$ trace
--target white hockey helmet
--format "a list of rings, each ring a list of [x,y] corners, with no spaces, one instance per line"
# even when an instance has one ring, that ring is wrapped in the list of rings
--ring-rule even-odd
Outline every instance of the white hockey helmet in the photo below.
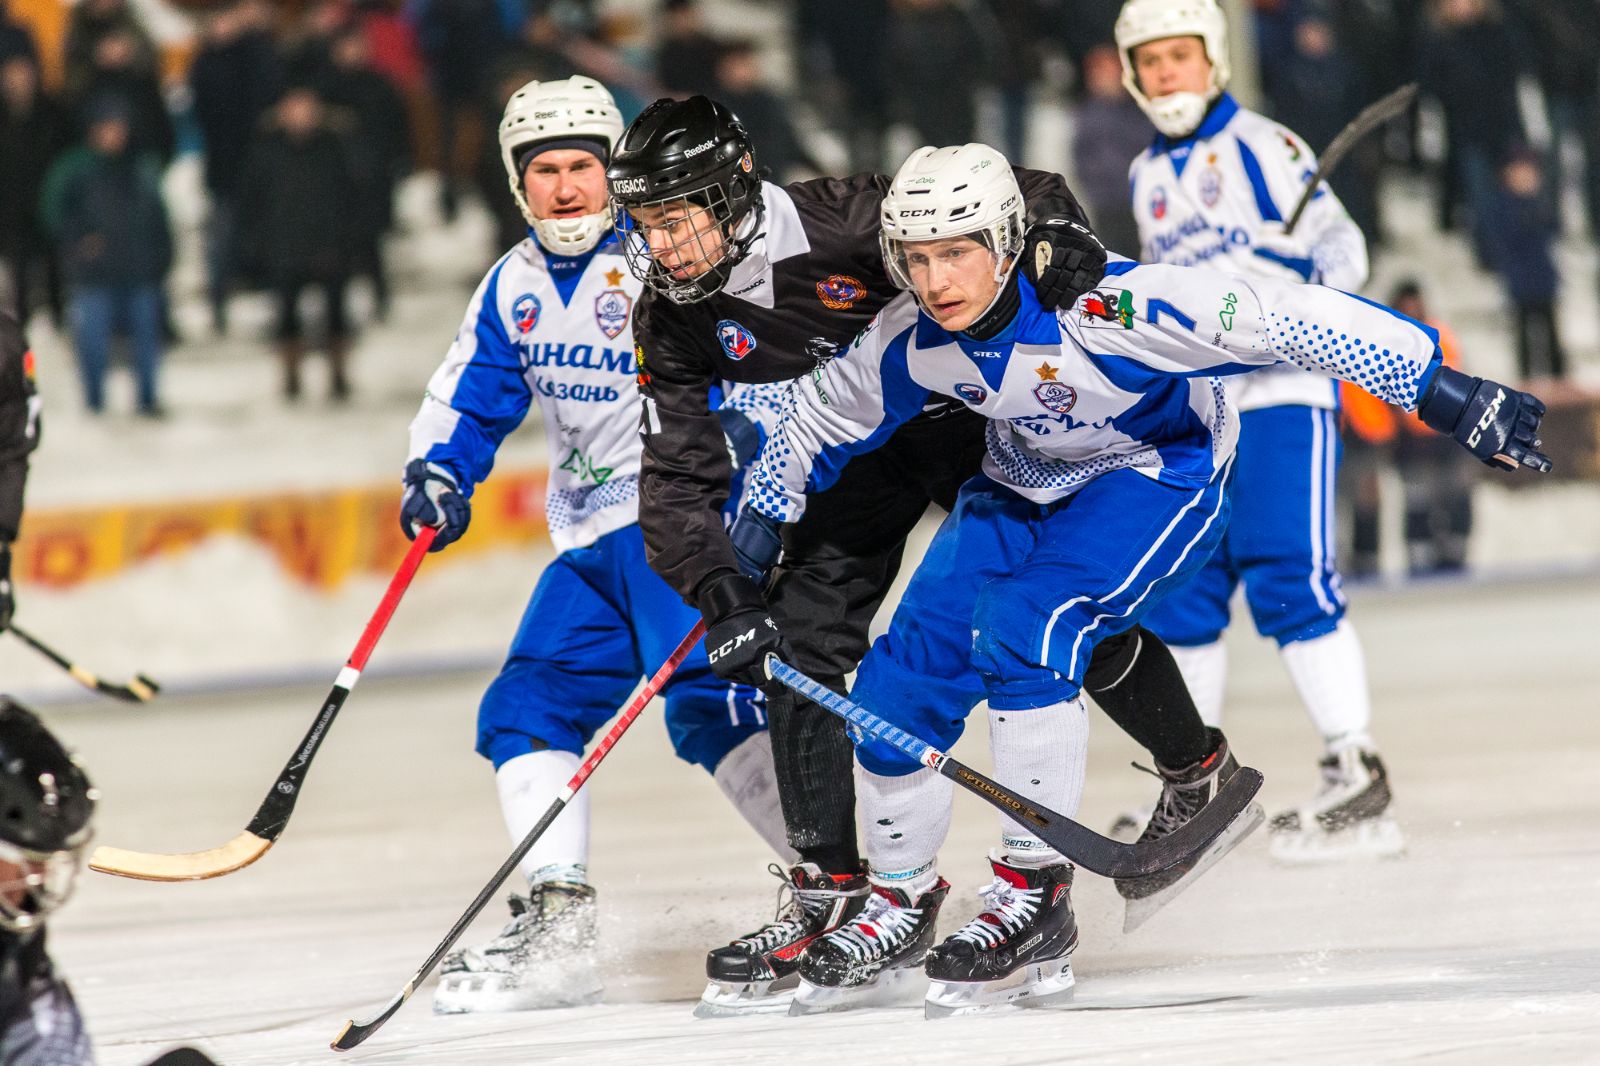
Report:
[[[1210,103],[1224,91],[1230,79],[1226,18],[1216,0],[1126,0],[1115,25],[1115,39],[1122,65],[1124,85],[1160,132],[1170,137],[1186,137],[1198,128]],[[1200,37],[1212,67],[1210,82],[1205,95],[1179,91],[1153,100],[1141,90],[1133,64],[1132,52],[1135,47],[1152,41],[1187,36]]]
[[[560,80],[528,82],[511,95],[498,128],[498,140],[512,195],[540,243],[549,251],[561,255],[580,255],[593,249],[612,226],[613,212],[608,198],[602,211],[572,218],[540,219],[534,216],[525,197],[520,163],[526,160],[528,150],[541,142],[594,141],[603,145],[602,167],[622,135],[624,126],[620,112],[607,88],[591,78],[575,76]]]
[[[969,235],[995,254],[995,280],[1003,283],[1016,264],[1024,245],[1025,217],[1024,199],[1008,160],[998,150],[979,142],[959,146],[918,148],[898,170],[882,202],[880,245],[889,277],[900,289],[915,289],[906,262],[905,244]]]

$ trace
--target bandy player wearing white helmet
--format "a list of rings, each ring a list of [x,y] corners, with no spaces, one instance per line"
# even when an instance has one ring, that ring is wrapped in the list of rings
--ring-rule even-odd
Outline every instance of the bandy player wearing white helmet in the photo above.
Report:
[[[1232,524],[1208,566],[1144,622],[1171,646],[1204,720],[1218,726],[1222,718],[1227,662],[1224,641],[1232,595],[1241,581],[1258,632],[1272,638],[1324,744],[1319,793],[1303,807],[1278,814],[1270,824],[1272,852],[1285,861],[1310,861],[1352,854],[1397,855],[1405,846],[1392,812],[1389,779],[1370,732],[1371,708],[1362,646],[1348,619],[1335,558],[1334,495],[1339,452],[1337,385],[1325,374],[1279,365],[1228,382],[1241,417]],[[1311,149],[1291,131],[1241,106],[1225,91],[1230,77],[1224,16],[1214,0],[1127,0],[1114,29],[1126,86],[1160,133],[1130,167],[1130,188],[1145,262],[1208,266],[1224,272],[1358,290],[1368,276],[1368,257],[1363,235],[1330,189],[1318,189],[1291,236],[1283,226],[1317,167]],[[1134,818],[1126,815],[1117,826],[1131,835]]]
[[[861,663],[851,697],[875,714],[944,751],[960,736],[970,710],[986,699],[996,780],[1070,817],[1082,796],[1088,726],[1080,687],[1095,644],[1130,628],[1205,564],[1226,528],[1239,417],[1220,376],[1285,361],[1335,374],[1421,416],[1486,461],[1548,469],[1535,440],[1543,405],[1531,396],[1442,367],[1435,331],[1403,315],[1333,289],[1186,267],[1111,261],[1101,287],[1060,312],[1043,309],[1017,259],[1051,252],[1023,234],[1021,196],[1006,159],[987,145],[919,149],[898,172],[882,204],[882,245],[890,276],[904,290],[849,348],[796,386],[754,469],[733,541],[747,544],[746,528],[795,521],[852,456],[872,450],[936,394],[951,395],[988,420],[983,472],[967,483],[917,569],[890,625]],[[1073,867],[1024,825],[1006,818],[981,913],[935,947],[936,917],[949,887],[935,865],[950,819],[950,781],[880,740],[857,735],[857,792],[873,894],[857,914],[805,950],[796,1010],[833,1009],[871,1001],[915,981],[925,959],[930,1016],[1069,995],[1078,933],[1070,901]],[[1154,828],[1182,798],[1166,779]]]
[[[640,291],[617,246],[603,174],[624,125],[609,91],[589,78],[527,83],[510,98],[498,136],[512,194],[530,224],[530,236],[508,251],[486,274],[412,424],[400,523],[410,537],[424,526],[438,527],[434,551],[454,542],[468,527],[472,489],[489,475],[498,445],[538,402],[551,456],[545,513],[558,556],[539,578],[506,660],[480,704],[476,750],[493,763],[505,822],[513,841],[521,840],[576,770],[586,744],[628,698],[639,681],[662,664],[699,618],[647,565],[637,518],[637,483],[641,458],[631,313]],[[589,803],[582,789],[521,863],[529,894],[511,896],[511,924],[485,947],[455,952],[444,961],[434,1003],[437,1011],[515,1010],[592,1001],[602,989],[596,962],[596,894],[587,877]],[[760,693],[715,678],[698,647],[664,687],[666,725],[678,757],[704,767],[779,856],[789,862]],[[735,450],[751,457],[760,444],[759,420],[774,417],[785,390],[780,386],[744,386],[734,391],[720,412]]]

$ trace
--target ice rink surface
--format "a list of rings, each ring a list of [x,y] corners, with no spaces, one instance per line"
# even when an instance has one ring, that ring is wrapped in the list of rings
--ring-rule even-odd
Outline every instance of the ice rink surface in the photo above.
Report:
[[[1600,1040],[1600,839],[1594,765],[1600,746],[1600,577],[1538,583],[1428,586],[1357,594],[1354,614],[1370,655],[1379,743],[1390,764],[1411,854],[1402,860],[1310,870],[1275,867],[1259,834],[1135,934],[1120,933],[1120,905],[1109,883],[1083,875],[1075,898],[1082,927],[1076,1008],[924,1022],[919,1007],[816,1017],[695,1021],[705,949],[760,924],[776,895],[761,847],[701,772],[672,760],[657,711],[649,711],[596,774],[592,870],[601,895],[611,973],[605,1005],[538,1013],[443,1017],[430,1013],[431,983],[349,1060],[368,1064],[725,1063],[778,1060],[936,1062],[1166,1061],[1200,1055],[1206,1062],[1595,1062]],[[195,1042],[229,1066],[334,1062],[327,1045],[350,1015],[368,1016],[397,991],[508,852],[487,765],[469,752],[476,701],[487,676],[458,674],[425,680],[370,680],[355,692],[325,744],[293,822],[259,865],[216,881],[157,885],[88,874],[52,932],[55,955],[78,991],[105,1066],[142,1063],[173,1043]],[[240,830],[320,705],[323,687],[172,699],[141,708],[103,703],[52,708],[51,721],[81,752],[103,792],[98,841],[145,850],[189,850],[217,845]],[[1230,730],[1241,759],[1265,771],[1268,810],[1300,800],[1315,783],[1316,742],[1270,646],[1248,634],[1235,636]],[[972,915],[996,824],[990,808],[958,793],[955,831],[941,854],[954,889],[944,918],[947,930]],[[1096,826],[1150,793],[1151,780],[1127,768],[1132,746],[1097,714],[1083,819]],[[491,934],[504,914],[498,901],[467,938]],[[979,735],[957,750],[985,766]]]

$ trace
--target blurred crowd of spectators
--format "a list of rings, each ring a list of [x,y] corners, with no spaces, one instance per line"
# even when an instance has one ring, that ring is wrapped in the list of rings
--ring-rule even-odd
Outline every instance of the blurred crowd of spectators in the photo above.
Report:
[[[748,0],[790,30],[779,40],[713,31],[714,0],[659,0],[648,12],[595,0],[173,0],[195,17],[199,38],[176,57],[162,54],[128,0],[82,0],[72,7],[56,64],[0,3],[0,246],[17,306],[43,308],[74,333],[88,406],[99,410],[110,351],[125,343],[139,384],[140,411],[158,415],[160,350],[173,337],[166,282],[174,256],[160,178],[178,150],[197,145],[205,163],[207,295],[215,331],[227,331],[231,295],[243,286],[272,293],[285,397],[300,396],[300,364],[314,335],[329,355],[331,396],[348,397],[349,284],[365,278],[380,317],[391,299],[383,248],[399,179],[419,165],[440,172],[439,212],[448,221],[474,192],[494,215],[499,246],[521,238],[525,226],[506,190],[493,129],[507,95],[526,80],[588,73],[610,85],[629,119],[656,95],[708,93],[728,102],[753,131],[764,163],[781,180],[834,169],[892,169],[900,145],[990,139],[1016,159],[1029,160],[1029,121],[1072,112],[1071,167],[1080,197],[1111,247],[1136,255],[1137,238],[1127,206],[1127,162],[1148,143],[1150,127],[1122,87],[1112,31],[1121,0]],[[1427,124],[1417,114],[1357,146],[1333,183],[1372,243],[1382,246],[1379,184],[1393,167],[1424,168],[1437,179],[1439,224],[1467,234],[1482,266],[1504,277],[1523,375],[1561,377],[1568,367],[1557,324],[1560,178],[1568,144],[1582,157],[1582,198],[1592,233],[1600,226],[1600,6],[1592,0],[1240,0],[1254,9],[1255,70],[1266,110],[1321,147],[1365,105],[1405,81],[1420,81],[1427,113],[1443,116],[1443,150],[1428,150]],[[305,292],[319,295],[313,331],[300,314]]]

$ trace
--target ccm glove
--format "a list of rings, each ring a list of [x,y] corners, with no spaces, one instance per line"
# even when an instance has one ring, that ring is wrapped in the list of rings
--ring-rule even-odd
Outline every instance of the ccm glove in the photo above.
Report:
[[[1417,407],[1421,420],[1431,428],[1452,437],[1487,465],[1512,468],[1527,466],[1542,473],[1551,470],[1551,460],[1539,449],[1538,428],[1545,410],[1545,404],[1533,395],[1486,379],[1472,377],[1441,364],[1436,371]]]
[[[770,689],[774,686],[765,669],[765,658],[771,653],[787,660],[790,656],[787,645],[768,611],[759,589],[749,577],[724,571],[712,579],[701,599],[701,609],[708,626],[705,641],[710,666],[717,676],[727,681]]]
[[[439,551],[462,536],[470,523],[470,505],[459,491],[455,480],[441,467],[419,458],[408,462],[404,476],[405,491],[400,508],[400,525],[408,539],[414,539],[423,527],[436,527],[439,531],[428,551]]]
[[[1312,257],[1309,243],[1288,234],[1281,223],[1267,222],[1253,235],[1251,251],[1253,258],[1249,263],[1249,271],[1259,276],[1300,283],[1311,283],[1318,280],[1318,271]]]
[[[759,585],[776,564],[781,553],[782,543],[782,523],[747,505],[741,511],[730,532],[730,539],[742,573]]]
[[[1070,307],[1084,294],[1097,288],[1104,277],[1107,259],[1106,249],[1096,235],[1083,223],[1062,218],[1050,218],[1035,223],[1028,228],[1024,236],[1022,270],[1032,284],[1041,305],[1049,311]]]

